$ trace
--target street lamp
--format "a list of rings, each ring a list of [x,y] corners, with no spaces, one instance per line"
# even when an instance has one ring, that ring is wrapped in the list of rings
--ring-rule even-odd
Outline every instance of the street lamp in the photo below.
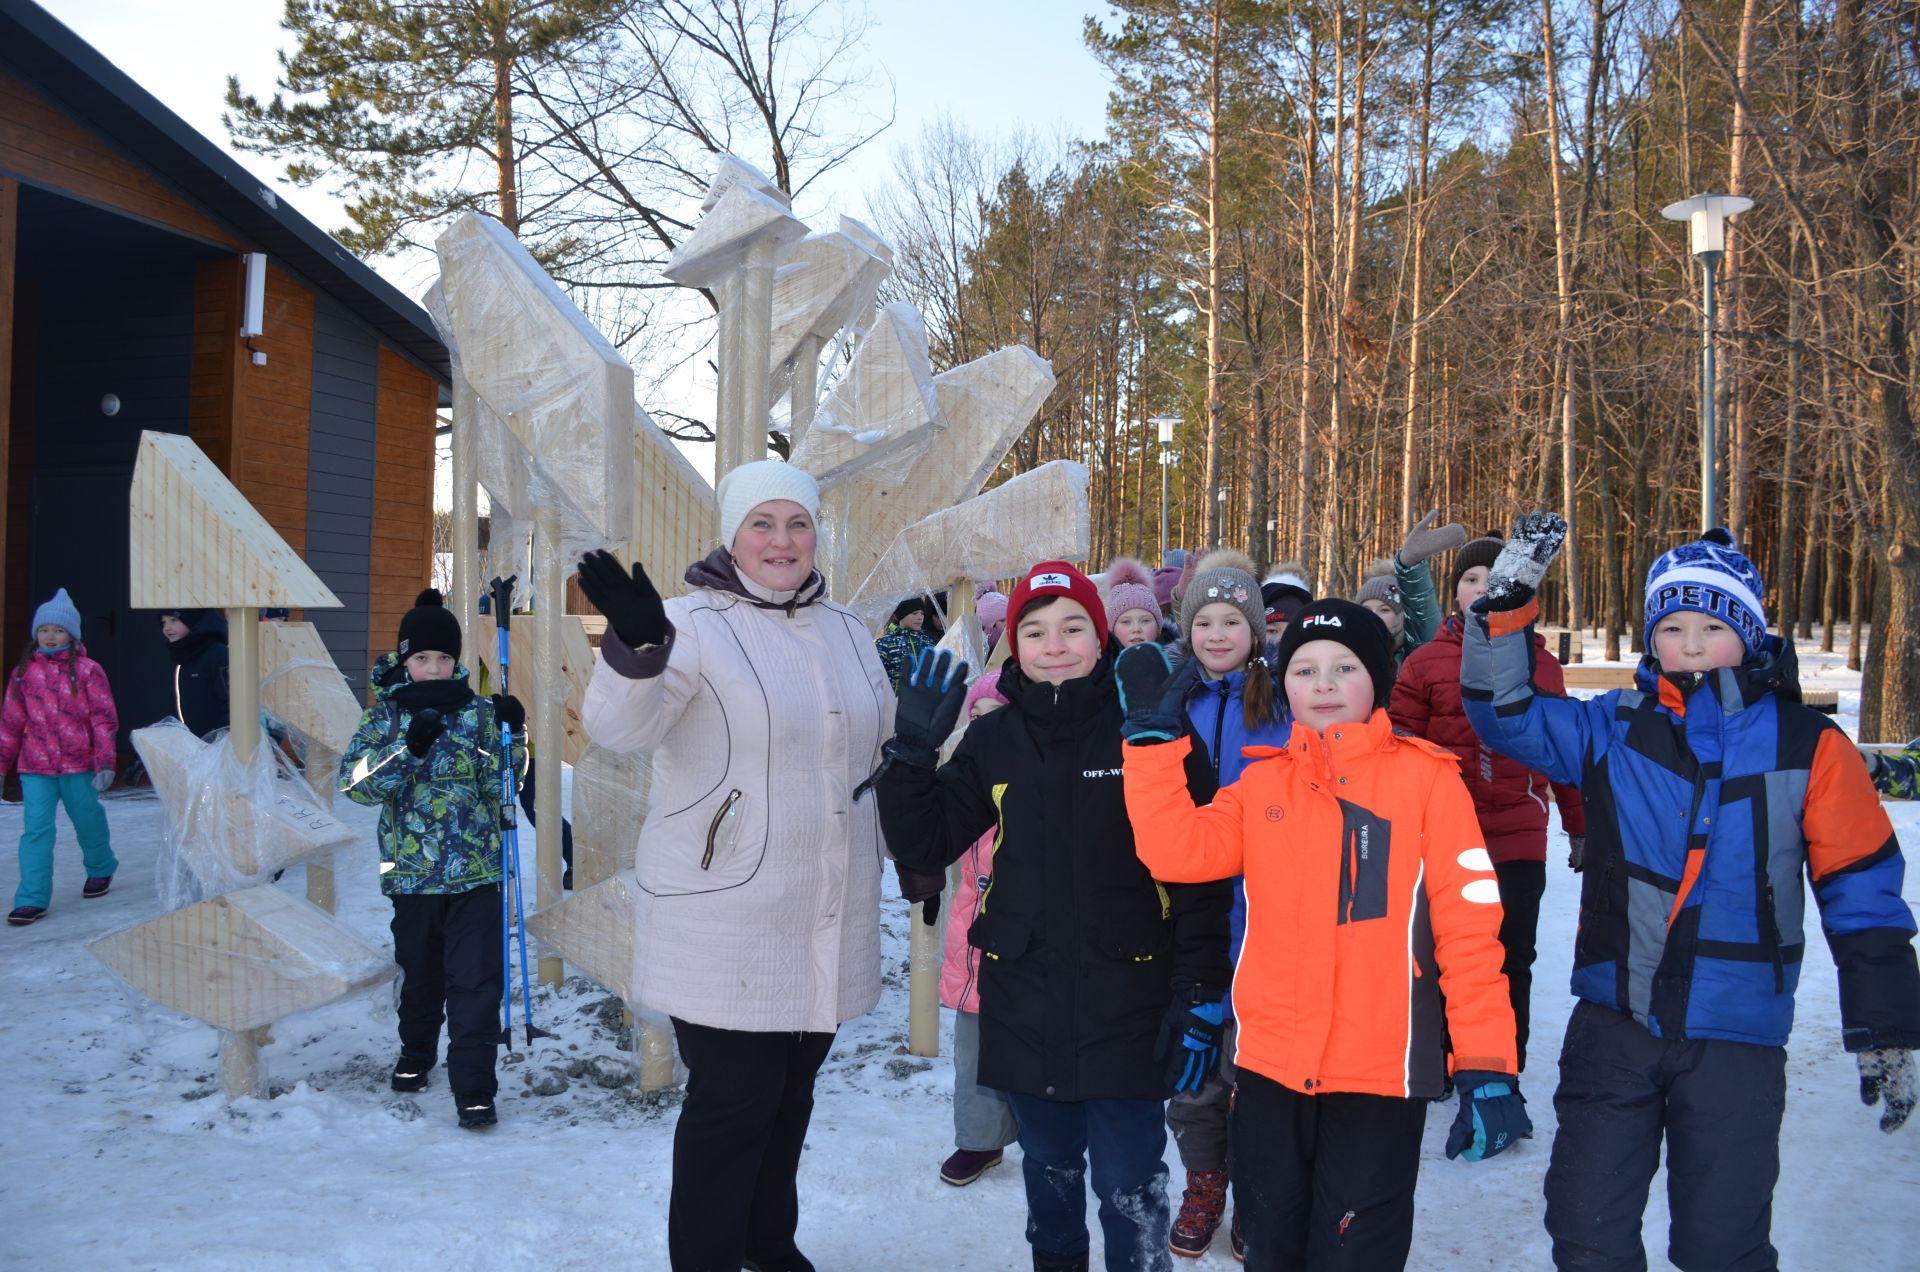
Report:
[[[1167,534],[1168,469],[1173,463],[1173,444],[1175,427],[1180,423],[1179,417],[1160,416],[1150,418],[1147,422],[1157,427],[1162,475],[1160,509],[1160,550],[1159,565],[1164,568],[1168,549]]]
[[[1709,193],[1673,203],[1662,210],[1666,219],[1691,223],[1691,252],[1703,265],[1703,296],[1700,431],[1701,491],[1701,529],[1703,533],[1715,526],[1719,499],[1716,471],[1715,386],[1715,354],[1713,336],[1715,321],[1715,272],[1725,249],[1725,218],[1748,211],[1754,203],[1747,197]]]

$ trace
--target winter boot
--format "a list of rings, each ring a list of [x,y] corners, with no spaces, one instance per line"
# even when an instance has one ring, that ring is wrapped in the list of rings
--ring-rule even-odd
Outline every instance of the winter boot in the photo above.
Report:
[[[957,1149],[941,1165],[939,1174],[942,1181],[954,1186],[964,1186],[973,1182],[988,1169],[1001,1164],[1004,1150],[979,1150]]]
[[[458,1098],[456,1102],[459,1126],[463,1129],[483,1130],[496,1124],[497,1118],[494,1097]]]
[[[1089,1272],[1089,1257],[1087,1253],[1058,1258],[1046,1256],[1037,1252],[1033,1254],[1033,1272]]]
[[[88,877],[84,882],[82,895],[83,899],[94,899],[106,895],[110,888],[113,879],[112,875],[98,877]]]
[[[1236,1207],[1230,1226],[1230,1247],[1233,1257],[1238,1261],[1244,1263],[1246,1259],[1246,1244],[1241,1224]]]
[[[396,1092],[407,1093],[418,1092],[426,1087],[428,1073],[435,1065],[435,1057],[430,1054],[418,1054],[403,1050],[395,1063],[390,1080],[391,1089]]]
[[[815,1266],[795,1247],[785,1254],[776,1256],[748,1254],[743,1265],[744,1272],[816,1272]]]
[[[1169,1248],[1173,1254],[1188,1258],[1199,1258],[1207,1252],[1225,1213],[1228,1173],[1225,1168],[1200,1171],[1189,1170],[1182,1204],[1170,1227]]]
[[[43,907],[23,906],[16,908],[9,913],[7,921],[10,926],[23,927],[29,925],[37,921],[47,913],[47,909]]]

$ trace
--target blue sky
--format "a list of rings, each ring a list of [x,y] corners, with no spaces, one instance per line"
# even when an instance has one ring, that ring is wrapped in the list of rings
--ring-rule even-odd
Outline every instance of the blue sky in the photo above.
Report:
[[[1106,8],[1096,0],[869,0],[868,56],[893,80],[895,126],[816,187],[798,210],[813,220],[826,210],[863,216],[866,193],[890,179],[892,154],[944,113],[983,139],[1016,134],[1094,136],[1102,132],[1108,84],[1104,71],[1087,52],[1080,33],[1085,14]],[[277,69],[275,54],[287,36],[277,25],[284,6],[272,0],[38,0],[52,13],[200,131],[224,146],[220,117],[226,75],[237,73],[246,89],[264,97],[272,90]],[[344,222],[336,203],[317,189],[292,193],[288,201],[329,230]],[[854,105],[863,116],[883,115],[887,107],[887,78],[876,75],[869,97]],[[419,295],[431,278],[420,268],[383,267],[410,294]],[[275,179],[283,164],[258,156],[237,156],[264,179]]]

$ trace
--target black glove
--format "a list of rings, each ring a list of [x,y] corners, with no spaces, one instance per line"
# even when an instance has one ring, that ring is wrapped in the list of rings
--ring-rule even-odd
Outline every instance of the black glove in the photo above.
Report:
[[[1519,609],[1533,597],[1539,584],[1562,547],[1569,531],[1568,523],[1558,515],[1550,512],[1533,512],[1516,518],[1511,536],[1490,569],[1485,597],[1487,610],[1497,612]]]
[[[900,688],[897,699],[894,737],[884,746],[887,756],[924,768],[935,768],[939,751],[956,724],[966,697],[968,665],[964,662],[955,663],[949,651],[924,649],[917,656]]]
[[[1585,835],[1569,835],[1569,848],[1568,865],[1571,870],[1577,873],[1581,872],[1584,866]]]
[[[518,699],[509,694],[493,694],[491,699],[497,719],[510,729],[517,732],[523,729],[527,719],[525,707]]]
[[[1114,671],[1124,718],[1121,728],[1122,737],[1130,744],[1141,745],[1174,740],[1184,732],[1183,713],[1180,693],[1170,692],[1176,678],[1162,646],[1151,642],[1143,642],[1123,649],[1115,661]],[[1197,663],[1197,659],[1189,659],[1189,665]]]
[[[896,860],[894,866],[900,891],[906,902],[921,905],[922,921],[929,926],[935,925],[938,916],[941,896],[946,882],[945,871],[921,871],[903,865]]]
[[[597,550],[582,557],[577,572],[583,594],[607,620],[618,639],[630,648],[657,645],[665,641],[671,629],[659,593],[637,561],[629,572],[609,551]]]
[[[1515,1076],[1484,1071],[1464,1071],[1454,1074],[1453,1079],[1459,1095],[1459,1110],[1449,1132],[1445,1146],[1445,1155],[1450,1160],[1463,1156],[1472,1163],[1499,1154],[1519,1139],[1531,1136],[1532,1126]]]
[[[1224,1025],[1224,1005],[1220,998],[1204,999],[1199,989],[1183,993],[1177,992],[1163,1020],[1154,1055],[1154,1059],[1166,1062],[1166,1082],[1176,1092],[1196,1092],[1219,1070]]]
[[[413,715],[407,729],[405,741],[409,751],[415,758],[424,758],[435,742],[445,731],[446,727],[442,713],[436,709],[426,708]]]

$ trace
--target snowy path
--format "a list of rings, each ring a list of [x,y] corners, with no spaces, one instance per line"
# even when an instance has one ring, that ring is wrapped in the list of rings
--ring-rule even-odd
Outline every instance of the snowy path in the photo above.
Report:
[[[502,1123],[487,1136],[457,1131],[441,1073],[417,1100],[393,1096],[384,1081],[394,1050],[390,997],[354,1000],[283,1022],[263,1055],[278,1098],[228,1102],[219,1094],[213,1032],[126,991],[83,949],[86,940],[158,913],[152,866],[160,823],[158,803],[145,792],[107,800],[122,871],[109,898],[81,904],[78,850],[63,819],[53,911],[34,928],[0,931],[0,1076],[12,1105],[0,1123],[0,1265],[39,1269],[464,1268],[662,1268],[673,1113],[623,1089],[602,1089],[583,1076],[558,1097],[531,1096],[521,1074],[617,1051],[595,1012],[606,996],[583,980],[536,996],[536,1018],[562,1035],[502,1072]],[[1017,1155],[966,1190],[940,1184],[935,1167],[951,1146],[950,1064],[905,1057],[907,908],[893,896],[883,906],[887,984],[880,1009],[843,1029],[824,1074],[803,1169],[800,1244],[824,1272],[903,1268],[1003,1272],[1028,1266]],[[1774,1230],[1785,1268],[1874,1272],[1920,1266],[1920,1124],[1887,1138],[1857,1101],[1854,1063],[1840,1051],[1833,968],[1822,941],[1809,941],[1789,1068],[1789,1098]],[[1526,1083],[1539,1138],[1487,1164],[1447,1163],[1440,1151],[1452,1105],[1430,1113],[1413,1260],[1416,1270],[1549,1268],[1539,1194],[1552,1132],[1551,1075],[1570,1001],[1566,993],[1577,892],[1555,832],[1535,982],[1533,1066]],[[370,941],[385,943],[388,908],[376,891],[372,811],[342,806],[364,837],[339,863],[342,918]],[[1843,724],[1857,717],[1857,675],[1809,654],[1806,683],[1842,690]],[[20,807],[0,805],[0,890],[15,887]],[[1664,1270],[1665,1178],[1657,1179],[1646,1222],[1653,1267]],[[1920,847],[1920,805],[1889,805],[1909,853]],[[1208,1258],[1182,1267],[1231,1269],[1223,1235]],[[1906,895],[1920,905],[1920,883],[1910,874]],[[297,869],[279,886],[303,890]]]

